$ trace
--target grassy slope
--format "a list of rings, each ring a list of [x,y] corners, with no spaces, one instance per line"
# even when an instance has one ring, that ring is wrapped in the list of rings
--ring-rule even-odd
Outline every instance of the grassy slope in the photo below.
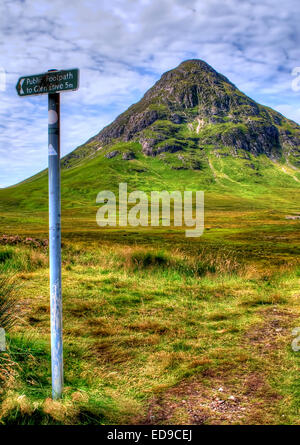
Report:
[[[63,209],[74,209],[82,207],[95,207],[95,199],[98,191],[105,189],[117,192],[119,182],[128,182],[129,190],[139,189],[148,192],[152,190],[204,190],[208,196],[207,205],[208,209],[219,207],[217,196],[228,196],[233,199],[232,205],[228,201],[227,209],[235,208],[236,200],[240,201],[241,206],[257,208],[288,209],[296,208],[296,201],[300,187],[300,176],[299,171],[293,169],[284,163],[274,162],[264,156],[254,157],[245,160],[242,152],[236,157],[229,156],[229,148],[218,151],[218,158],[213,154],[209,146],[194,150],[187,150],[178,153],[184,157],[184,163],[178,159],[177,154],[166,153],[158,157],[146,157],[140,153],[140,147],[138,143],[118,143],[97,153],[93,159],[80,161],[70,168],[62,170],[62,197]],[[45,171],[15,186],[0,190],[1,204],[1,211],[38,211],[47,210],[47,172]],[[135,152],[136,159],[129,161],[122,160],[121,154],[129,151]],[[105,159],[104,154],[113,150],[118,150],[120,154],[112,159]],[[199,169],[191,169],[187,167],[196,162],[200,165]]]
[[[96,198],[98,191],[107,189],[114,191],[118,197],[118,183],[127,181],[129,190],[138,189],[148,192],[152,190],[205,190],[205,233],[201,238],[193,240],[193,246],[205,244],[235,244],[236,249],[257,250],[266,251],[265,256],[278,254],[282,256],[289,253],[298,254],[298,221],[286,220],[285,216],[300,211],[298,206],[300,190],[299,173],[283,163],[274,162],[264,156],[244,160],[241,152],[241,157],[221,156],[229,152],[224,148],[217,158],[208,147],[201,150],[187,150],[180,152],[186,159],[184,166],[190,162],[201,162],[201,170],[184,169],[176,170],[170,167],[179,167],[177,154],[166,153],[164,158],[142,156],[138,143],[121,143],[117,145],[98,151],[96,157],[62,170],[62,209],[64,239],[106,239],[112,242],[126,241],[129,237],[139,243],[156,243],[161,233],[169,230],[159,228],[154,230],[150,228],[138,229],[138,237],[135,229],[121,229],[103,230],[96,225],[95,218],[97,209]],[[42,173],[16,186],[0,190],[0,206],[1,210],[0,223],[3,233],[22,233],[30,235],[46,236],[48,228],[47,205],[47,171]],[[122,160],[122,152],[135,151],[136,159],[129,161]],[[104,154],[116,148],[121,154],[111,159],[105,158]],[[171,230],[172,240],[178,237],[181,245],[182,231]],[[184,243],[190,244],[185,238]]]

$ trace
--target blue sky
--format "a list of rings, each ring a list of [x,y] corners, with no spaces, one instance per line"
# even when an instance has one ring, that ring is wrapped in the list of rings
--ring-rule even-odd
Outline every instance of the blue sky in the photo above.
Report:
[[[52,68],[63,69],[79,67],[81,74],[80,90],[61,94],[62,155],[66,154],[98,132],[131,104],[138,101],[149,87],[166,71],[175,67],[184,60],[191,58],[203,59],[228,78],[253,99],[276,109],[300,124],[300,93],[292,89],[292,70],[300,64],[300,5],[299,0],[169,0],[74,0],[70,2],[58,0],[0,0],[0,82],[6,73],[6,90],[0,83],[0,187],[11,185],[36,173],[47,166],[47,95],[18,98],[15,88],[17,80],[22,75],[40,73]]]

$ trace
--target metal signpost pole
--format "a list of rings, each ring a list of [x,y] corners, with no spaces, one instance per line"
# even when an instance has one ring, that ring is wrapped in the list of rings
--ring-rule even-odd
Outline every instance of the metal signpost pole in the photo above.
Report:
[[[51,356],[52,378],[52,393],[53,399],[57,399],[61,397],[63,388],[63,352],[62,329],[62,303],[61,280],[61,219],[60,184],[60,92],[77,90],[79,86],[79,69],[72,69],[68,70],[50,70],[46,73],[20,77],[17,83],[16,89],[19,96],[29,96],[43,94],[48,94],[48,149],[49,183],[49,249],[50,271],[50,296],[51,328]]]
[[[59,93],[52,93],[48,95],[48,154],[49,176],[49,250],[50,272],[50,301],[51,323],[51,357],[52,379],[52,398],[56,399],[61,397],[63,386],[63,352],[62,329],[62,303],[61,280],[61,215],[60,192],[60,97]]]

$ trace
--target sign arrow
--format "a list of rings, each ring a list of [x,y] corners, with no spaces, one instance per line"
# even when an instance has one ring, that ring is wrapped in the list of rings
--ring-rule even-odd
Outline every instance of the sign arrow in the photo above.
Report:
[[[23,85],[23,84],[25,80],[25,78],[21,78],[23,79],[20,79],[20,94],[24,94],[23,87],[22,89]]]

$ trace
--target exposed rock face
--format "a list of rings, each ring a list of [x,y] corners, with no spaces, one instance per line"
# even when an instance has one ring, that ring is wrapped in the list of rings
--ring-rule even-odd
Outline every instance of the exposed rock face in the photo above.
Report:
[[[236,149],[240,149],[251,152],[252,154],[257,155],[265,153],[266,155],[271,156],[272,152],[277,155],[276,150],[280,153],[279,134],[278,129],[273,125],[261,125],[253,121],[247,127],[247,131],[245,132],[236,128],[229,132],[225,132],[216,137],[216,141],[221,140],[224,146],[231,146]]]
[[[119,153],[119,151],[115,150],[110,152],[109,152],[106,154],[105,155],[106,158],[110,159],[118,155]]]
[[[122,159],[125,160],[130,160],[135,159],[135,154],[132,152],[125,152],[124,154],[123,152]]]
[[[149,89],[141,100],[130,107],[111,124],[106,127],[88,142],[96,142],[102,146],[112,145],[116,142],[122,142],[135,141],[141,144],[142,153],[147,156],[156,156],[163,152],[172,152],[183,151],[188,148],[197,150],[207,147],[215,151],[223,147],[230,147],[231,153],[237,153],[241,150],[256,155],[264,154],[271,158],[288,157],[290,163],[296,165],[300,164],[300,127],[273,110],[257,103],[237,89],[227,78],[217,72],[205,62],[200,60],[189,60],[181,63],[178,67],[163,74],[153,87]],[[112,152],[105,156],[112,157],[117,155]]]
[[[154,155],[154,148],[156,143],[159,142],[159,139],[142,137],[138,140],[140,141],[142,147],[142,151],[145,155],[150,156]]]

